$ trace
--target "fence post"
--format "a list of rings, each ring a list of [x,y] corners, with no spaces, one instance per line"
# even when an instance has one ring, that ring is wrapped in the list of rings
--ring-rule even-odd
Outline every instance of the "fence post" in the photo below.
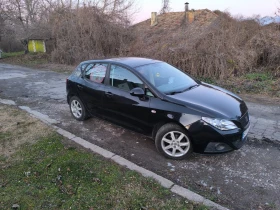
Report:
[[[3,52],[0,48],[0,60],[2,57],[2,52]]]

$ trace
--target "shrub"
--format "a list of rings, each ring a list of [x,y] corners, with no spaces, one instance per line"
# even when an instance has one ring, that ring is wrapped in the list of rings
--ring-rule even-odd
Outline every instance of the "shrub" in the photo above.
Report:
[[[138,35],[137,39],[130,48],[128,55],[132,55],[156,58],[169,62],[194,76],[203,77],[214,77],[224,79],[233,76],[239,76],[257,69],[262,69],[274,71],[280,67],[280,46],[279,31],[275,27],[263,26],[253,19],[235,18],[231,17],[230,14],[216,11],[215,13],[208,10],[195,11],[195,20],[192,24],[178,25],[174,24],[175,20],[170,20],[173,14],[167,14],[159,16],[159,22],[158,26],[151,28],[146,22],[136,25],[134,29]],[[163,22],[170,22],[173,24],[163,25]],[[180,18],[183,18],[184,14],[182,12]]]
[[[124,43],[128,43],[131,38],[130,37],[129,30],[120,23],[113,20],[110,16],[103,13],[95,7],[91,6],[86,6],[76,9],[61,9],[54,11],[51,17],[53,36],[56,41],[54,50],[52,53],[52,60],[60,63],[69,64],[74,64],[84,60],[119,55],[124,48]]]

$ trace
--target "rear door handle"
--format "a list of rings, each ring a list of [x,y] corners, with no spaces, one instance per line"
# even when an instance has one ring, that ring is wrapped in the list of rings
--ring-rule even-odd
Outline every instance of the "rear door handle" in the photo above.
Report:
[[[79,85],[77,85],[78,89],[82,90],[83,88],[83,86]]]

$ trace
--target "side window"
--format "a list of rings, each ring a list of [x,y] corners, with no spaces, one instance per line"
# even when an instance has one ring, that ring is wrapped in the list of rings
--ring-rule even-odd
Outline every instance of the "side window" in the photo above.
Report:
[[[122,67],[115,65],[111,65],[110,72],[110,85],[114,87],[119,88],[123,90],[128,91],[132,90],[134,88],[138,87],[143,88],[144,86],[143,82],[136,76],[133,73],[126,69]]]
[[[80,77],[82,73],[82,72],[87,65],[88,64],[79,64],[76,68],[73,73],[75,76]]]
[[[87,63],[83,64],[80,66],[80,70],[82,73],[85,69],[87,65]]]
[[[92,63],[88,65],[85,70],[85,78],[93,82],[97,83],[104,84],[106,72],[107,66],[107,64],[97,63]]]

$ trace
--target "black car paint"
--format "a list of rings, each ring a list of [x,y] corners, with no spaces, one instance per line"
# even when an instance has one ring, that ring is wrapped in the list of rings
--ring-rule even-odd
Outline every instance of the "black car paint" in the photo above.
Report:
[[[245,140],[241,139],[242,133],[249,127],[249,122],[241,123],[241,118],[249,113],[246,104],[239,97],[228,91],[216,86],[197,81],[198,86],[190,90],[180,93],[172,95],[166,95],[160,92],[151,84],[138,72],[133,68],[143,65],[159,62],[155,60],[138,58],[125,58],[123,59],[95,60],[83,62],[77,67],[76,72],[69,76],[67,83],[67,97],[68,103],[71,96],[77,96],[82,100],[90,114],[101,116],[150,136],[155,137],[155,133],[158,128],[165,123],[172,122],[176,123],[187,129],[186,132],[190,135],[193,146],[194,152],[205,152],[207,145],[211,142],[220,142],[225,143],[230,146],[232,150],[240,148],[243,144]],[[121,66],[129,70],[142,80],[146,87],[152,92],[155,97],[144,96],[143,98],[133,96],[128,92],[109,86],[109,69],[112,64]],[[85,79],[81,67],[94,62],[104,63],[108,64],[106,76],[104,84],[96,84]],[[238,129],[223,131],[217,129],[201,120],[202,117],[212,117],[231,120],[238,126]],[[219,153],[216,151],[210,151],[210,153]]]

